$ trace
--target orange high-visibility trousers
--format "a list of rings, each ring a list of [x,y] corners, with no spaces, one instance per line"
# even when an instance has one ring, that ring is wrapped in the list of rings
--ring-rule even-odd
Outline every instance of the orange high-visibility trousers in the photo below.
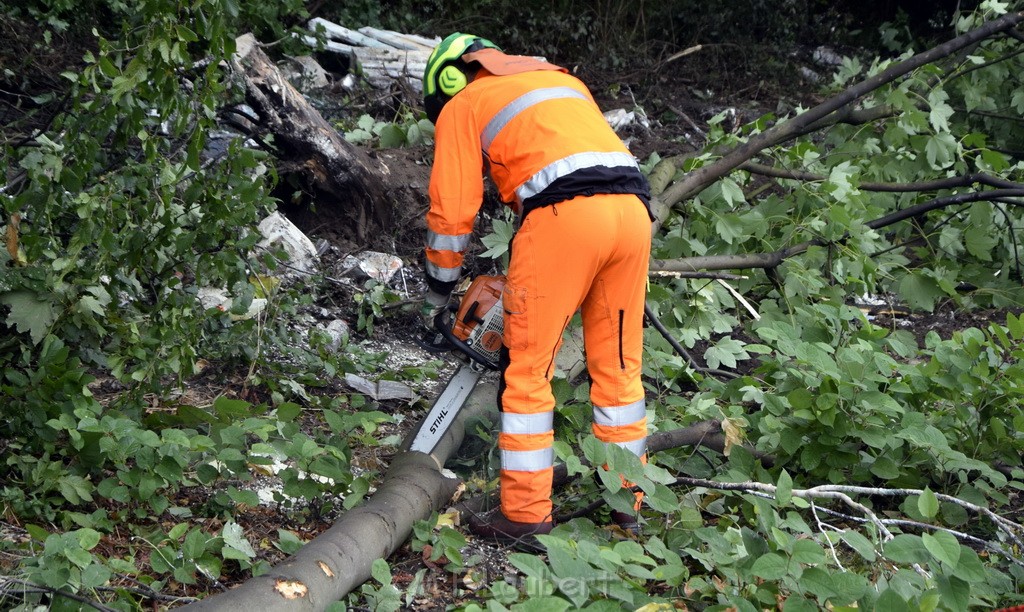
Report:
[[[551,521],[553,413],[555,402],[549,385],[563,332],[576,310],[581,311],[594,417],[593,432],[597,439],[622,446],[638,456],[645,457],[647,428],[644,390],[641,382],[642,324],[651,240],[651,220],[641,200],[632,194],[607,194],[579,197],[529,212],[513,241],[510,264],[503,299],[505,314],[504,338],[508,353],[500,387],[501,427],[499,439],[502,467],[500,476],[502,513],[510,520],[531,523]]]

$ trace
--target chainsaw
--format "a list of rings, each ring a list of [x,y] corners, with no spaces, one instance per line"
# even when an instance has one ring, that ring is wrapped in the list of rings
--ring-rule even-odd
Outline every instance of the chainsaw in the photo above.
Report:
[[[488,370],[493,371],[499,369],[499,357],[502,346],[503,320],[502,294],[505,282],[505,276],[479,276],[474,278],[458,305],[451,305],[434,318],[434,328],[417,343],[427,350],[434,353],[454,351],[467,358],[450,379],[413,436],[409,450],[430,454],[447,431],[483,373]]]

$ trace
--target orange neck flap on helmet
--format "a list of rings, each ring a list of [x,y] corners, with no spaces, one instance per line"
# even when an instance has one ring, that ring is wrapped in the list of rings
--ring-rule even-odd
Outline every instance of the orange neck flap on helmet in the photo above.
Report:
[[[565,68],[529,56],[509,55],[493,48],[485,48],[480,50],[468,53],[462,55],[462,59],[467,63],[475,61],[491,74],[498,76],[510,75],[525,72],[543,70],[550,70],[568,72]]]

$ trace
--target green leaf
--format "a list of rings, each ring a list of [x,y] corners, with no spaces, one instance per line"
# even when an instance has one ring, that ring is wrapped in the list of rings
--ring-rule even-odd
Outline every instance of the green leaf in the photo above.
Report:
[[[588,436],[581,442],[581,448],[587,460],[593,465],[603,465],[607,463],[606,454],[606,445],[594,436]]]
[[[927,137],[925,147],[926,158],[933,169],[938,170],[945,168],[951,165],[959,148],[957,141],[950,133],[942,133],[936,135]]]
[[[547,567],[541,559],[533,555],[522,553],[511,553],[508,558],[509,562],[517,569],[521,571],[527,576],[545,579],[549,578],[551,574]],[[542,535],[537,538],[543,543]]]
[[[825,552],[821,545],[815,541],[810,539],[799,539],[793,543],[791,556],[793,561],[803,564],[810,565],[816,565],[825,562]]]
[[[956,577],[968,582],[985,583],[988,578],[986,568],[975,551],[965,546],[961,546],[961,554],[955,572]]]
[[[79,476],[67,475],[60,478],[58,482],[58,486],[61,493],[68,502],[75,505],[84,502],[90,502],[94,500],[91,494],[94,487],[89,481]]]
[[[924,547],[937,559],[955,569],[957,566],[961,552],[961,548],[957,539],[951,534],[945,531],[938,531],[933,534],[926,533],[921,536]]]
[[[766,580],[778,580],[785,576],[788,572],[788,559],[775,552],[763,555],[756,560],[751,568],[751,573],[756,576]]]
[[[406,133],[398,124],[389,123],[382,128],[380,132],[380,146],[383,148],[400,148],[406,141]]]
[[[808,591],[816,595],[821,601],[835,596],[836,592],[832,575],[828,572],[820,568],[812,567],[804,570],[800,578],[800,585]]]
[[[86,567],[82,572],[82,587],[89,589],[94,589],[105,585],[109,580],[112,575],[111,570],[104,566],[94,563]]]
[[[939,574],[936,578],[941,602],[949,609],[954,610],[968,610],[971,598],[971,589],[970,584],[954,576],[948,576]]]
[[[872,562],[876,559],[876,554],[873,543],[858,531],[848,530],[841,535],[843,541],[845,542],[867,561]]]
[[[964,230],[963,235],[966,248],[969,253],[974,256],[983,261],[992,261],[991,251],[999,244],[999,238],[998,234],[994,233],[992,226],[979,227],[973,226]]]
[[[776,492],[775,496],[778,503],[782,506],[788,505],[792,497],[793,480],[786,470],[782,470],[776,485]]]
[[[920,272],[916,271],[904,276],[899,284],[899,294],[911,307],[925,310],[931,312],[938,300],[946,295],[935,279]]]
[[[278,529],[278,542],[274,544],[278,549],[285,553],[290,555],[295,553],[303,544],[302,540],[293,532],[283,529]]]
[[[68,548],[63,551],[64,556],[75,565],[83,569],[89,566],[93,561],[93,556],[87,551],[80,548]]]
[[[861,598],[868,590],[871,586],[867,578],[860,574],[849,571],[844,572],[836,572],[831,575],[832,586],[835,593],[832,604],[852,603]]]
[[[589,597],[589,592],[586,581],[587,577],[593,575],[595,570],[590,564],[578,559],[568,550],[568,545],[563,540],[561,545],[555,545],[549,542],[545,542],[548,550],[548,557],[552,570],[557,578],[556,583],[560,591],[566,596],[577,606],[581,606]]]
[[[871,473],[883,479],[892,479],[897,478],[900,474],[899,466],[888,455],[884,455],[875,459],[870,468]]]
[[[205,552],[208,543],[210,539],[205,533],[198,529],[192,529],[186,536],[182,545],[182,553],[185,559],[192,560],[197,560],[202,557]]]
[[[929,121],[932,127],[935,132],[948,132],[950,128],[948,120],[954,113],[954,109],[945,102],[949,99],[949,95],[942,89],[937,88],[930,91],[928,97],[928,101],[930,109],[929,116]]]
[[[390,568],[386,560],[381,558],[378,558],[373,561],[371,569],[371,574],[374,580],[375,580],[382,585],[390,585],[392,581],[392,577]]]
[[[34,344],[40,343],[50,327],[57,319],[58,309],[50,300],[40,297],[37,293],[26,291],[13,291],[0,294],[0,303],[7,305],[10,310],[6,322],[22,333],[28,332]]]
[[[242,560],[255,559],[256,553],[250,543],[244,535],[242,526],[232,521],[228,521],[224,526],[222,530],[221,535],[226,546],[242,554]],[[229,556],[226,549],[223,554],[225,558],[239,558],[234,556]]]
[[[289,422],[294,421],[301,412],[302,408],[301,406],[292,402],[284,402],[277,408],[276,412],[278,420],[284,422]]]
[[[542,597],[532,597],[521,603],[513,605],[510,610],[526,612],[563,612],[571,607],[571,603],[561,598],[550,596],[544,596]]]
[[[242,400],[231,399],[224,396],[219,396],[214,400],[213,407],[216,414],[224,423],[231,423],[239,421],[246,417],[251,416],[252,410],[252,406],[249,402]]]
[[[596,470],[596,472],[602,484],[606,490],[613,493],[618,491],[623,488],[623,484],[621,476],[613,472],[600,468]]]
[[[883,553],[885,557],[895,562],[908,564],[913,563],[923,563],[928,561],[930,557],[927,549],[924,545],[920,536],[905,534],[899,534],[883,545]]]
[[[77,536],[79,545],[83,550],[91,550],[101,541],[101,535],[99,532],[92,529],[85,528],[75,532]]]
[[[937,497],[929,488],[925,488],[923,492],[918,498],[918,502],[917,503],[919,512],[926,518],[931,519],[937,515],[939,510],[939,503]]]

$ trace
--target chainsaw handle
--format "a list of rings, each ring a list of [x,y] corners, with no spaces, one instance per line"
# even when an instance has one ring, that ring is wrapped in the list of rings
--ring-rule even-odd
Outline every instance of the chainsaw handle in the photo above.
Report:
[[[437,315],[434,319],[434,326],[436,331],[441,334],[448,343],[455,349],[461,352],[477,364],[493,371],[497,371],[499,367],[478,351],[468,345],[454,334],[448,320],[449,315],[448,310],[444,310]]]

